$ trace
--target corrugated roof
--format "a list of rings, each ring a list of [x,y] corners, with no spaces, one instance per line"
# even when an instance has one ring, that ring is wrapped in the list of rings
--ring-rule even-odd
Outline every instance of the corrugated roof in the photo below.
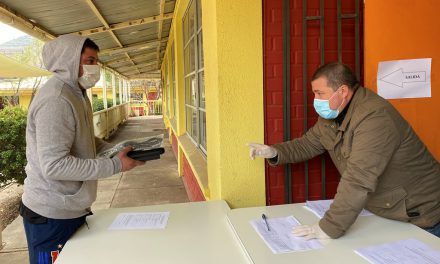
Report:
[[[130,79],[141,78],[147,73],[157,73],[161,65],[168,38],[176,0],[86,0],[82,1],[62,0],[2,0],[0,4],[0,21],[6,23],[38,38],[45,40],[64,34],[79,34],[88,37],[97,43],[101,50],[99,57],[101,63]]]

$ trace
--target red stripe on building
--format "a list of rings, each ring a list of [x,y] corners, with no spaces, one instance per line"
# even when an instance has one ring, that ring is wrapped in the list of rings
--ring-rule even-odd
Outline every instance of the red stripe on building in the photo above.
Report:
[[[199,186],[196,178],[185,156],[183,154],[183,181],[190,201],[204,201],[206,200]]]

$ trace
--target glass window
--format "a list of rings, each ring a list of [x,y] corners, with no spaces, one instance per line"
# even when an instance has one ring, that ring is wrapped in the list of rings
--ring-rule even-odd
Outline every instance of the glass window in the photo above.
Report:
[[[192,1],[188,10],[187,18],[188,20],[188,38],[190,38],[193,36],[195,29],[195,23],[194,23],[196,18],[195,17],[195,6],[197,1]]]
[[[172,113],[173,111],[173,117],[177,118],[176,117],[176,92],[175,75],[175,58],[174,47],[174,43],[173,43],[171,48],[171,52],[172,70],[171,68],[172,76],[172,98],[173,108]]]
[[[200,100],[199,104],[200,108],[205,108],[205,96],[204,79],[204,72],[202,71],[203,72],[199,72],[199,79],[198,77],[199,82],[199,86],[200,96],[199,95]]]
[[[190,73],[194,71],[196,66],[195,63],[195,48],[193,39],[191,39],[187,48],[188,48],[188,63],[189,69],[188,73]]]
[[[170,115],[170,86],[168,72],[168,63],[165,62],[164,65],[164,84],[166,99],[166,113],[169,118]],[[165,59],[164,59],[165,61],[167,60]]]
[[[185,87],[186,85],[187,89],[185,89],[186,93],[185,100],[186,100],[186,104],[189,105],[196,107],[197,107],[196,101],[197,91],[196,80],[194,75],[190,75],[189,77],[185,78]]]
[[[196,110],[192,107],[187,106],[186,109],[186,122],[187,132],[190,136],[192,139],[198,138],[197,131],[198,133],[197,126],[198,122],[197,121],[197,110]]]
[[[201,5],[201,1],[197,1],[197,30],[199,30],[202,26],[202,18]]]
[[[199,148],[207,155],[206,138],[206,121],[205,98],[204,73],[203,43],[201,10],[201,0],[192,0],[186,13],[183,19],[184,35],[184,57],[185,95],[186,127],[187,133],[194,141]]]
[[[204,58],[203,49],[199,49],[198,57],[199,69],[204,68]],[[198,47],[203,47],[203,42],[202,31],[200,31],[200,33],[198,35]]]
[[[187,71],[189,64],[189,49],[188,47],[184,49],[184,63],[185,75],[187,74],[188,70]]]
[[[183,24],[183,37],[184,43],[186,43],[188,39],[188,20],[186,19],[184,19]]]
[[[204,111],[200,111],[200,121],[201,125],[200,130],[200,144],[203,149],[207,152],[206,139],[206,115]]]

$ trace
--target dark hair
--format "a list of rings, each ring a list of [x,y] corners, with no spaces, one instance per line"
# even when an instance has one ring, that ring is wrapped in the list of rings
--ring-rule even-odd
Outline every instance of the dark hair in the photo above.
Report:
[[[84,53],[85,48],[90,48],[98,52],[99,52],[99,48],[95,42],[94,42],[88,38],[87,38],[84,43],[81,51],[81,54]]]
[[[316,70],[312,77],[312,81],[324,76],[327,80],[327,85],[336,91],[341,85],[346,85],[352,90],[356,89],[359,85],[359,81],[353,71],[346,65],[342,63],[336,62],[326,64],[322,66]]]

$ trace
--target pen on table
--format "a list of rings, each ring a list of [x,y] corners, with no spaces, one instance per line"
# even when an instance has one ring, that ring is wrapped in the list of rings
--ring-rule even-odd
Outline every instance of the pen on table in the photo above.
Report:
[[[266,215],[265,215],[263,212],[262,217],[267,227],[267,230],[270,231],[269,225],[268,224]]]

